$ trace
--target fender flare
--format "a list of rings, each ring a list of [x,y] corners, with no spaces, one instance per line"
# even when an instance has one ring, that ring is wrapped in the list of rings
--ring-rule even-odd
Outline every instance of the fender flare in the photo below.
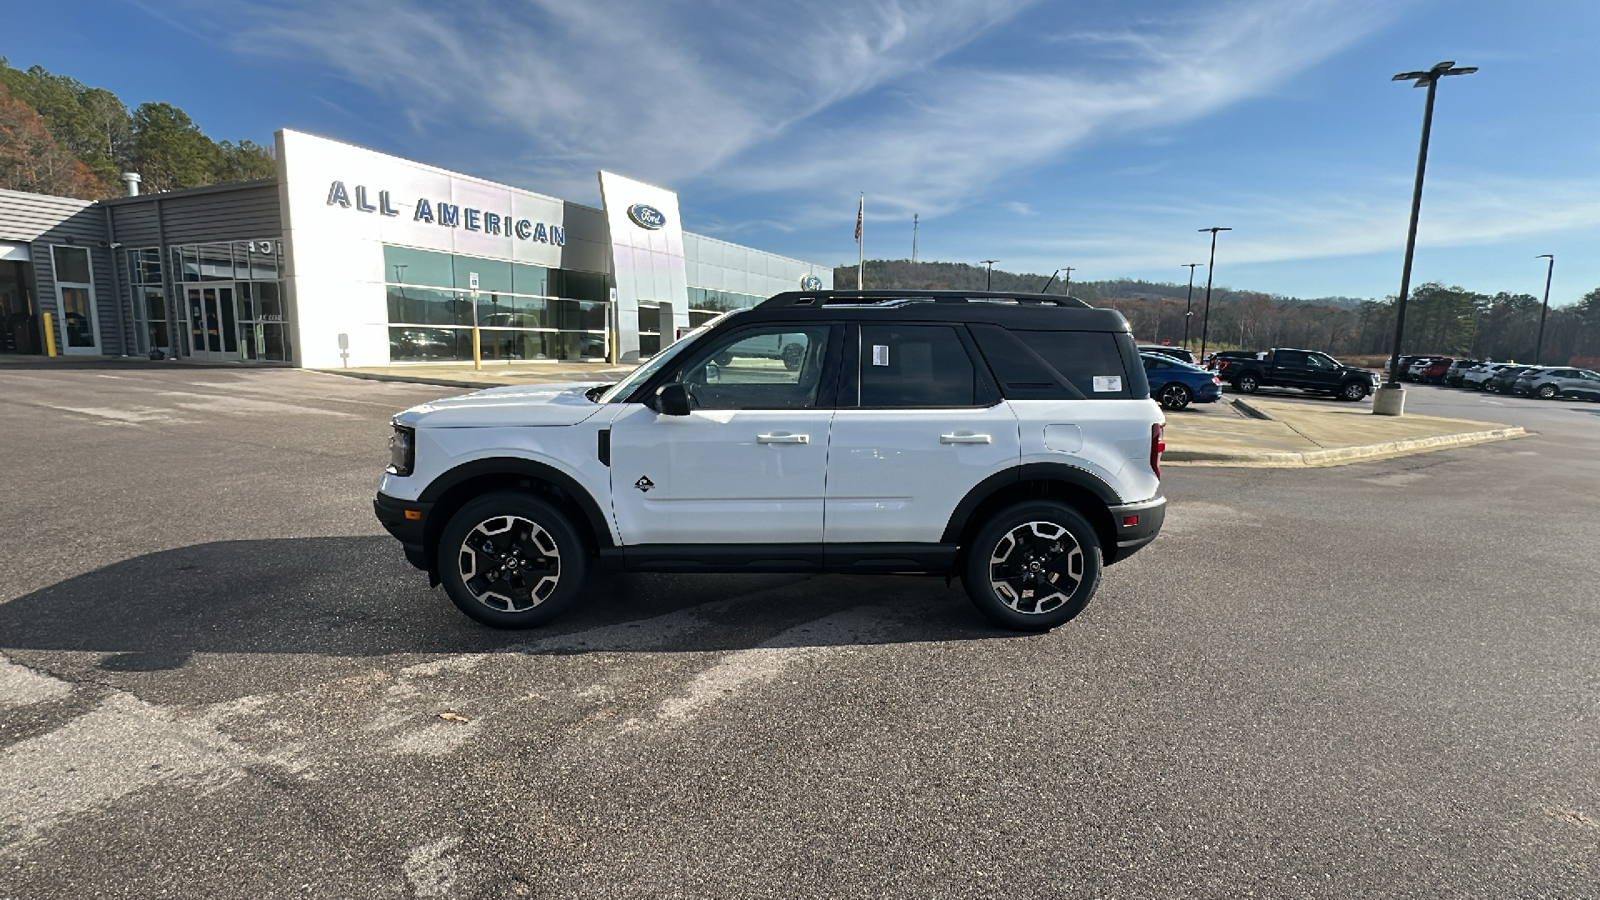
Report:
[[[496,475],[523,476],[552,484],[572,499],[585,516],[597,542],[602,547],[614,547],[609,520],[601,507],[586,488],[572,476],[550,465],[533,460],[517,457],[490,457],[465,463],[448,470],[435,478],[418,498],[420,502],[435,503],[458,485],[477,477]]]
[[[997,492],[1011,485],[1030,480],[1052,480],[1064,482],[1088,491],[1108,507],[1121,505],[1123,501],[1105,481],[1093,472],[1065,463],[1028,463],[1008,469],[990,476],[977,484],[964,496],[950,516],[941,538],[941,543],[954,544],[958,542],[969,519],[982,503]]]

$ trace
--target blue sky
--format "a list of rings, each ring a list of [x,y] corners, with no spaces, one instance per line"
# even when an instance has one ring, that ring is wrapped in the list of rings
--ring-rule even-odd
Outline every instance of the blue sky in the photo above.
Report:
[[[1591,63],[1600,5],[1586,0],[1195,0],[1052,2],[957,0],[647,2],[643,0],[177,0],[61,1],[10,9],[0,54],[116,91],[129,105],[160,99],[183,107],[213,137],[269,143],[274,129],[289,126],[596,206],[600,167],[677,189],[687,229],[826,264],[854,263],[857,191],[866,191],[868,257],[909,257],[912,213],[921,213],[919,259],[974,262],[995,257],[1001,270],[1044,272],[1073,265],[1073,280],[1130,277],[1181,282],[1208,250],[1203,226],[1232,226],[1218,241],[1217,284],[1301,296],[1387,296],[1397,291],[1424,94],[1389,78],[1448,59],[1483,71],[1443,82],[1439,93],[1413,283],[1438,280],[1483,291],[1542,292],[1545,252],[1557,255],[1552,304],[1567,304],[1600,285],[1600,96]]]

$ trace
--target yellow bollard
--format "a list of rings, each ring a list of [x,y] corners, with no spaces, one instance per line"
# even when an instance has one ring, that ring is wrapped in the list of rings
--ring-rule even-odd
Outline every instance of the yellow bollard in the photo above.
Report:
[[[481,335],[479,326],[474,326],[472,330],[473,355],[474,367],[476,371],[481,371],[482,367],[481,348],[480,336]]]
[[[48,312],[42,312],[42,320],[47,352],[47,356],[52,357],[56,356],[57,352],[53,330],[52,313]]]

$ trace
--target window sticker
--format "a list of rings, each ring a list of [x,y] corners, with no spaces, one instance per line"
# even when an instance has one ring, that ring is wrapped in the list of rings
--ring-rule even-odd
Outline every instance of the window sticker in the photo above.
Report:
[[[1119,376],[1094,376],[1093,381],[1093,387],[1095,392],[1119,392],[1122,388],[1122,378]]]
[[[886,345],[872,345],[872,365],[877,366],[889,366],[889,347]]]

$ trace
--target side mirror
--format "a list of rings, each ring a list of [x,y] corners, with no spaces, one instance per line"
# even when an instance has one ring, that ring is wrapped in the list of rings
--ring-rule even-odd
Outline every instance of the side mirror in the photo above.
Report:
[[[691,411],[691,401],[687,388],[681,383],[674,382],[663,385],[657,389],[654,407],[660,414],[672,416],[688,416]]]

